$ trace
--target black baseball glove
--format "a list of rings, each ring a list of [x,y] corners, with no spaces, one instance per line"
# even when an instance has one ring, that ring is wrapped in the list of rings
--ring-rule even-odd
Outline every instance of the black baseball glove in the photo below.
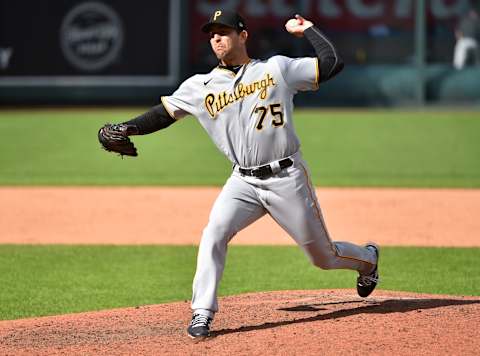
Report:
[[[106,123],[98,132],[98,137],[99,141],[104,149],[111,152],[115,152],[120,154],[121,156],[125,155],[130,156],[138,156],[136,148],[133,143],[128,136],[138,134],[138,130],[135,125],[121,124],[114,124]]]

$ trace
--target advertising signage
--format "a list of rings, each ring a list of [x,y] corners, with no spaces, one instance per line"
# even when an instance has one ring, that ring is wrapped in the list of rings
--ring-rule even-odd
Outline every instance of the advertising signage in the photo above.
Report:
[[[180,6],[178,0],[165,1],[143,0],[141,6],[136,2],[126,0],[109,2],[68,0],[58,1],[22,1],[0,0],[0,86],[159,86],[175,85],[178,81],[180,49],[179,45],[179,28]]]

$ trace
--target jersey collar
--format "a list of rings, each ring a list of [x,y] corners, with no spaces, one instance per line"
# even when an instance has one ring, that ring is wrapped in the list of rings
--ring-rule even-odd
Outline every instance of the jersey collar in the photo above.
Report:
[[[237,75],[240,70],[251,62],[251,61],[250,57],[249,59],[245,64],[234,66],[225,66],[221,64],[219,64],[213,69],[217,69],[224,70],[228,71],[234,75]]]

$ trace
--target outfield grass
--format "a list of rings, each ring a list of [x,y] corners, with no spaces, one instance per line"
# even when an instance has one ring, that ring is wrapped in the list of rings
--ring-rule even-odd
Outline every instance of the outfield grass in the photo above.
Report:
[[[0,111],[0,131],[4,133],[0,145],[0,185],[222,185],[230,173],[231,165],[218,151],[195,119],[189,118],[155,134],[133,138],[140,152],[140,157],[123,159],[100,149],[96,137],[98,128],[105,122],[121,122],[142,113],[146,108],[125,110],[36,110]],[[480,131],[480,116],[479,112],[431,111],[307,111],[297,110],[295,114],[295,126],[302,142],[302,150],[311,168],[314,184],[324,186],[388,186],[411,187],[480,187],[480,141],[477,136]]]
[[[0,319],[10,319],[151,304],[190,299],[192,278],[194,274],[196,253],[196,247],[162,246],[38,246],[0,245]],[[231,295],[245,292],[295,289],[354,288],[356,273],[349,271],[322,271],[310,265],[298,247],[230,246],[225,275],[220,288],[220,295]],[[382,249],[380,268],[382,281],[378,289],[459,295],[471,295],[480,296],[480,249],[442,248],[401,248],[387,247]]]

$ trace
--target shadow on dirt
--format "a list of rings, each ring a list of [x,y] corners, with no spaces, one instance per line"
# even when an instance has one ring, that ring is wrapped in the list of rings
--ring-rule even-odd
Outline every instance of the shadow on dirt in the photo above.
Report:
[[[360,314],[378,314],[403,313],[413,311],[418,311],[451,306],[458,306],[476,304],[480,304],[480,300],[439,299],[391,299],[379,301],[362,301],[358,300],[354,301],[334,302],[311,304],[303,304],[292,307],[276,309],[293,313],[323,311],[328,310],[327,306],[334,305],[361,304],[369,303],[367,305],[345,309],[337,310],[299,319],[291,320],[247,326],[243,326],[235,329],[225,329],[216,331],[212,331],[211,336],[214,337],[223,335],[274,328],[289,325],[342,318]]]

